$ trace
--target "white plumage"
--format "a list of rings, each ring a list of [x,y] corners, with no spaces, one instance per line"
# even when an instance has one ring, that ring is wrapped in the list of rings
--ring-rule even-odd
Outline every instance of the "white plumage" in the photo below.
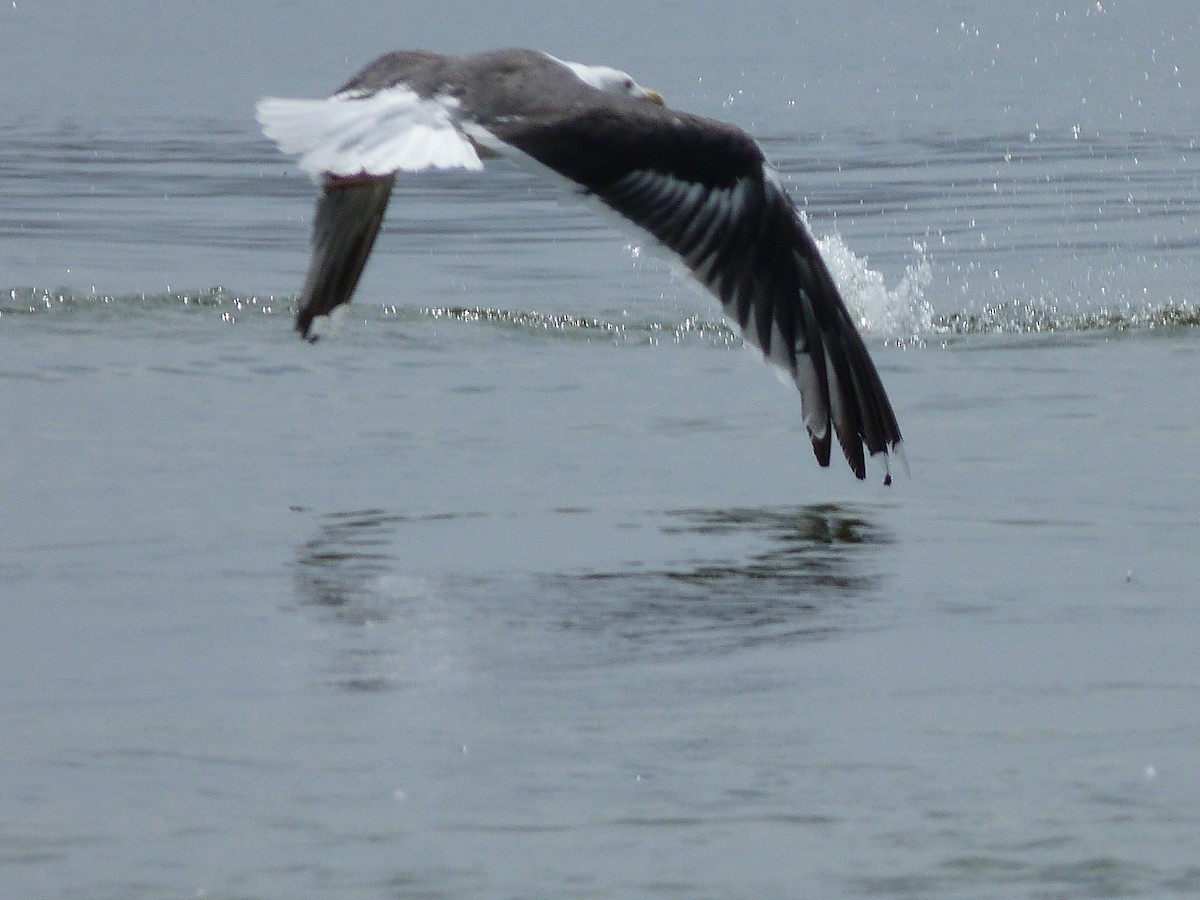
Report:
[[[266,98],[257,105],[257,117],[266,136],[275,141],[283,152],[297,157],[300,168],[314,176],[390,175],[398,171],[415,172],[431,169],[481,169],[483,165],[472,144],[455,119],[453,98],[439,96],[425,101],[406,87],[398,86],[362,98],[343,93],[319,100]]]

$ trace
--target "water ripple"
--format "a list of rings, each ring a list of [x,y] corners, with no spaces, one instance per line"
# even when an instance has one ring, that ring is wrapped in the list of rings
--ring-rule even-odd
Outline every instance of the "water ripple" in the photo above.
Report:
[[[910,318],[898,333],[864,327],[868,338],[876,334],[894,345],[919,345],[940,337],[999,334],[1062,334],[1183,329],[1200,326],[1200,305],[1187,301],[1160,305],[1082,308],[1039,300],[994,303],[979,310]],[[360,311],[407,324],[446,322],[516,332],[527,335],[588,341],[600,336],[618,343],[648,344],[699,341],[718,347],[741,346],[740,337],[720,316],[691,315],[680,318],[625,316],[613,318],[476,306],[437,306],[413,307],[392,305],[362,306]],[[19,287],[0,293],[0,326],[5,317],[70,316],[74,318],[128,318],[141,313],[175,311],[182,313],[217,311],[229,325],[246,315],[291,317],[295,310],[295,296],[244,294],[217,285],[208,289],[128,294],[83,293],[64,288]]]

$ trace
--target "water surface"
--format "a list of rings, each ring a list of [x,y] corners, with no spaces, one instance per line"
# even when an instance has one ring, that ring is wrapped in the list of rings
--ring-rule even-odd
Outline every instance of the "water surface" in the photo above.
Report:
[[[0,11],[0,273],[0,660],[0,894],[24,897],[1194,896],[1200,889],[1197,667],[1198,419],[1196,74],[1198,17],[1185,4],[1063,3],[1030,11],[936,0],[910,4],[610,4],[568,14],[524,2],[496,21],[451,4],[441,18],[414,4],[227,4],[19,2]],[[814,464],[795,400],[721,322],[713,305],[603,222],[515,168],[413,177],[398,192],[354,306],[338,334],[310,348],[290,331],[313,190],[256,132],[250,111],[257,96],[320,94],[393,45],[473,50],[508,43],[624,66],[679,106],[740,123],[757,135],[798,198],[862,324],[902,423],[911,473],[888,487]]]

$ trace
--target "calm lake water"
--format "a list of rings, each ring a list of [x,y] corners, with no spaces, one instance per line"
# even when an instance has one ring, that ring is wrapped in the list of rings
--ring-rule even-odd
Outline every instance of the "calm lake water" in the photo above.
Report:
[[[987,2],[506,5],[501,13],[462,3],[273,4],[19,0],[0,9],[0,882],[3,897],[1193,897],[1200,893],[1200,321],[1196,291],[1200,242],[1200,11],[1193,3],[1064,0],[1022,8]],[[621,66],[683,108],[736,122],[756,134],[801,203],[858,315],[901,420],[911,472],[890,486],[815,465],[794,396],[725,328],[713,304],[600,220],[514,167],[410,178],[398,192],[354,306],[337,336],[308,347],[290,330],[314,190],[256,131],[252,106],[259,95],[323,95],[381,50],[419,45],[452,52],[507,45],[540,46],[562,57]]]

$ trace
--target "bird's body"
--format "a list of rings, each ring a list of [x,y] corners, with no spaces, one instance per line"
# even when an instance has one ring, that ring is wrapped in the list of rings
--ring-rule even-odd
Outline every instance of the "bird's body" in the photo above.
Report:
[[[443,168],[482,169],[482,157],[500,153],[554,174],[573,192],[597,200],[680,259],[698,281],[714,294],[746,339],[791,377],[801,394],[804,419],[819,463],[828,466],[833,431],[857,477],[865,477],[865,451],[886,456],[900,449],[901,433],[876,369],[812,237],[754,139],[736,126],[666,108],[661,97],[618,70],[567,63],[538,51],[504,50],[468,56],[445,56],[420,50],[386,54],[365,67],[334,95],[324,100],[262,100],[257,113],[265,133],[322,183],[313,229],[313,257],[300,297],[296,328],[310,338],[313,320],[350,299],[377,234],[398,172]]]

